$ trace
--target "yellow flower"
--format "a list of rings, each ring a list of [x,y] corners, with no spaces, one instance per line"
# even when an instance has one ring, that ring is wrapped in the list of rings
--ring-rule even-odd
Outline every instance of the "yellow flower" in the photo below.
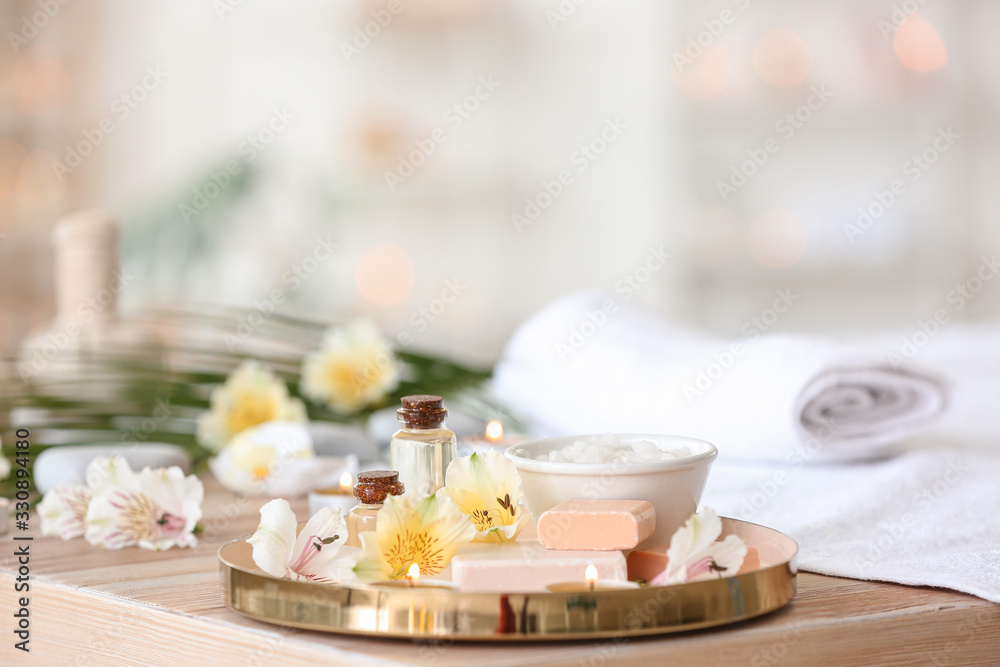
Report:
[[[472,518],[477,530],[476,542],[502,542],[515,540],[527,523],[530,515],[524,508],[518,506],[520,498],[520,480],[515,465],[501,453],[491,450],[482,454],[474,453],[470,456],[455,459],[449,464],[446,474],[446,487],[439,492],[451,498],[463,512]]]
[[[402,578],[414,563],[418,565],[421,575],[434,575],[440,573],[457,551],[474,537],[476,530],[471,521],[449,499],[436,495],[417,497],[413,495],[395,496],[389,495],[379,513],[375,531],[361,534],[363,547],[354,571],[359,578],[367,580],[389,580]]]
[[[249,428],[271,421],[280,421],[305,423],[307,419],[305,409],[301,400],[290,397],[285,384],[274,376],[272,372],[253,360],[242,363],[229,377],[224,385],[213,390],[210,410],[201,416],[198,425],[198,441],[218,452],[232,437]]]
[[[337,413],[348,414],[380,401],[399,384],[399,365],[386,339],[372,321],[363,319],[352,321],[340,328],[331,329],[325,334],[321,349],[306,356],[302,371],[302,393],[311,400],[329,405]]]

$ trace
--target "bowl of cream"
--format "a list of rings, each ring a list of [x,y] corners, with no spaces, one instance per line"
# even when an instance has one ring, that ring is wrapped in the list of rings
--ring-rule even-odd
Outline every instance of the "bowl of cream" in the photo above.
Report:
[[[646,434],[605,434],[562,436],[524,442],[508,448],[505,454],[515,465],[520,475],[524,501],[536,519],[545,511],[564,501],[583,499],[645,500],[652,504],[656,513],[654,534],[643,543],[649,545],[667,544],[671,536],[697,508],[706,484],[710,468],[718,453],[715,446],[707,442],[686,437]]]

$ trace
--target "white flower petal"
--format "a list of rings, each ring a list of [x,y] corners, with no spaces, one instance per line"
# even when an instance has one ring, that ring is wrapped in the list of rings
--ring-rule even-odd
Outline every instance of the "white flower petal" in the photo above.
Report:
[[[86,516],[91,497],[91,490],[81,484],[68,484],[54,487],[46,493],[37,508],[41,521],[42,535],[58,535],[63,541],[83,536],[86,531]]]
[[[260,508],[261,520],[256,532],[246,541],[253,546],[252,555],[255,564],[265,572],[275,577],[285,577],[288,570],[288,563],[296,537],[296,518],[288,502],[283,499],[274,499]]]
[[[338,550],[329,552],[326,556],[326,547],[322,556],[318,557],[300,572],[290,572],[290,578],[294,580],[305,580],[323,582],[349,583],[359,581],[358,576],[353,572],[361,554],[361,549],[356,547],[342,546]]]
[[[316,541],[336,537],[337,539],[322,548],[321,552],[331,553],[336,551],[346,540],[346,522],[339,508],[324,507],[311,517],[299,533],[292,550],[293,557],[308,549]]]
[[[747,553],[746,544],[735,535],[730,535],[720,542],[716,542],[722,530],[722,523],[715,511],[710,508],[704,508],[699,512],[693,515],[673,534],[667,554],[668,562],[665,570],[651,581],[652,585],[670,584],[736,575]]]

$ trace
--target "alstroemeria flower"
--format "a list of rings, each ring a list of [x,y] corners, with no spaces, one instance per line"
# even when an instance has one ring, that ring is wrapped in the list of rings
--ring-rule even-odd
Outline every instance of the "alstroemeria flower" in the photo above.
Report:
[[[194,531],[202,514],[201,505],[204,493],[202,482],[194,475],[185,476],[182,470],[176,466],[153,470],[147,467],[136,474],[123,456],[95,458],[87,468],[87,480],[93,491],[86,518],[86,540],[92,544],[114,549],[137,545],[151,550],[165,550],[173,546],[188,547],[198,544]]]
[[[366,319],[358,319],[337,328],[332,328],[326,332],[320,349],[306,356],[303,363],[301,388],[303,395],[314,401],[327,404],[337,413],[349,414],[380,401],[399,384],[400,371],[399,364],[387,340],[374,323]]]
[[[329,472],[329,461],[319,462],[315,457],[311,436],[303,425],[291,422],[269,422],[246,430],[235,436],[209,463],[210,470],[225,487],[235,492],[251,495],[279,496],[291,494],[303,495],[310,490],[315,479]],[[333,467],[341,467],[344,461],[335,458]]]
[[[346,524],[339,509],[321,508],[296,535],[297,524],[295,515],[287,501],[279,498],[269,502],[260,508],[261,520],[256,532],[246,541],[253,546],[252,557],[259,568],[272,576],[294,580],[308,580],[325,583],[354,579],[351,569],[358,551],[355,547],[342,547],[347,535]]]
[[[414,563],[418,564],[421,575],[434,575],[441,572],[459,548],[470,542],[476,534],[476,529],[471,520],[447,497],[436,495],[418,497],[410,495],[398,496],[389,495],[379,513],[375,531],[362,533],[361,538],[363,545],[360,557],[354,569],[359,578],[366,580],[389,580],[402,578]]]
[[[474,453],[470,456],[457,458],[449,464],[446,474],[447,485],[439,493],[452,499],[464,513],[472,518],[477,531],[475,542],[501,542],[515,540],[530,519],[530,514],[518,505],[521,496],[519,476],[513,462],[497,451],[491,450],[483,453]]]
[[[694,514],[673,534],[667,553],[668,562],[665,571],[651,580],[650,585],[674,584],[736,575],[747,553],[747,547],[743,540],[735,535],[729,535],[720,542],[716,541],[722,530],[722,522],[712,508],[705,508],[700,512]]]
[[[301,400],[289,396],[286,385],[269,370],[254,361],[243,362],[227,379],[224,385],[213,390],[210,410],[200,417],[197,432],[199,442],[217,451],[238,434],[249,428],[271,421],[284,421],[305,423],[307,419],[304,405]]]
[[[38,507],[38,512],[41,519],[41,529],[43,535],[58,535],[63,541],[83,536],[86,531],[86,518],[92,492],[88,487],[80,484],[65,484],[50,489],[44,496]]]

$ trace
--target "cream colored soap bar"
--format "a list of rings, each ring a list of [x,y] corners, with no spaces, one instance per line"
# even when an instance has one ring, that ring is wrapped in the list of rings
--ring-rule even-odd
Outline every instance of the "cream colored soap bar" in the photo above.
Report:
[[[551,584],[569,582],[584,582],[586,567],[592,563],[597,569],[599,581],[627,581],[627,567],[624,555],[618,551],[599,552],[557,551],[546,550],[537,542],[519,542],[497,544],[470,544],[458,552],[451,561],[451,579],[462,591],[477,592],[542,592]]]
[[[538,521],[538,538],[547,549],[566,550],[595,550],[599,551],[633,549],[653,534],[655,527],[655,510],[649,502],[636,500],[570,500],[559,504],[541,515]]]

